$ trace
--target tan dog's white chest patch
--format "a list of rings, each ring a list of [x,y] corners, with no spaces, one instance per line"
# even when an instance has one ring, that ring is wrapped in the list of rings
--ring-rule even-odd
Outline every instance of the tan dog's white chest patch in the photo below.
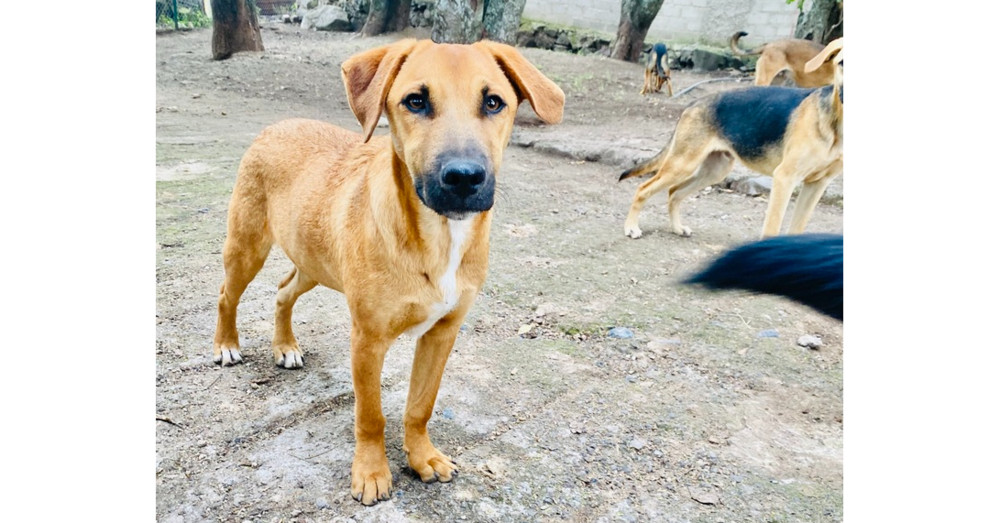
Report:
[[[464,220],[448,220],[448,225],[450,240],[448,263],[445,272],[437,284],[442,293],[442,301],[432,304],[427,318],[422,322],[404,331],[415,337],[420,337],[442,318],[453,310],[458,303],[459,295],[457,284],[457,271],[463,256],[462,248],[466,242],[473,220],[469,218]]]

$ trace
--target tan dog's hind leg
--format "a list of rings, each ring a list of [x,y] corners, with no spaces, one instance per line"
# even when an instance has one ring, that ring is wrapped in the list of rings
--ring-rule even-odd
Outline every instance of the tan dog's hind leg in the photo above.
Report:
[[[385,449],[385,418],[382,412],[381,397],[381,376],[385,355],[392,341],[376,333],[363,332],[355,323],[351,335],[351,362],[355,399],[355,430],[356,444],[352,469],[351,492],[353,497],[366,505],[371,505],[380,500],[388,500],[391,494],[392,480]]]
[[[461,311],[443,319],[417,340],[404,421],[405,432],[403,449],[407,452],[410,466],[424,482],[436,481],[449,482],[456,467],[449,457],[437,450],[431,442],[426,427],[432,413],[445,365],[458,333],[465,312]]]
[[[317,282],[304,275],[299,269],[293,268],[284,281],[280,284],[276,299],[274,332],[272,347],[276,365],[286,368],[299,368],[303,366],[303,357],[293,333],[291,321],[292,309],[298,297],[316,286]]]
[[[242,362],[236,325],[236,316],[239,300],[246,288],[262,267],[272,244],[271,238],[264,228],[263,221],[264,212],[262,203],[247,195],[254,191],[242,191],[238,185],[234,191],[234,202],[240,201],[245,202],[243,206],[231,208],[226,241],[223,248],[223,260],[225,279],[220,289],[218,304],[218,318],[214,341],[214,362],[227,366]]]

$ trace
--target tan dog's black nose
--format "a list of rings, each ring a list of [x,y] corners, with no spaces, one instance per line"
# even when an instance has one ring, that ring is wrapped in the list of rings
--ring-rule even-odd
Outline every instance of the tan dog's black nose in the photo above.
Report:
[[[478,162],[466,160],[453,160],[444,165],[441,170],[441,179],[443,188],[455,194],[460,197],[466,197],[476,193],[483,184],[486,179],[486,171],[485,166]]]

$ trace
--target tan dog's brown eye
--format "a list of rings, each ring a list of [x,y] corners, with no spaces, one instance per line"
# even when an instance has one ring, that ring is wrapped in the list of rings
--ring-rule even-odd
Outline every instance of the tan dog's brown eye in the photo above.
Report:
[[[414,113],[421,114],[426,113],[428,109],[428,105],[425,98],[422,94],[409,94],[403,101],[403,105],[410,111]]]
[[[484,100],[484,109],[487,114],[495,114],[501,111],[506,105],[500,97],[496,95],[488,95]]]

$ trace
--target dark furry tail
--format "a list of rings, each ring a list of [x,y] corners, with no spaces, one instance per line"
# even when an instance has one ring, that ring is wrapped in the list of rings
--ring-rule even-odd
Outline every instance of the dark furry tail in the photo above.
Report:
[[[749,35],[745,31],[740,31],[733,34],[730,40],[730,47],[734,54],[738,56],[748,56],[762,54],[764,45],[755,49],[748,51],[742,49],[738,46],[738,42],[741,37]]]
[[[648,174],[656,170],[662,162],[670,148],[669,142],[657,155],[621,173],[618,181],[637,176]]]
[[[712,290],[739,289],[788,297],[838,320],[843,320],[843,236],[830,234],[799,234],[774,237],[746,244],[728,251],[700,272],[686,279],[682,283],[700,285]]]

